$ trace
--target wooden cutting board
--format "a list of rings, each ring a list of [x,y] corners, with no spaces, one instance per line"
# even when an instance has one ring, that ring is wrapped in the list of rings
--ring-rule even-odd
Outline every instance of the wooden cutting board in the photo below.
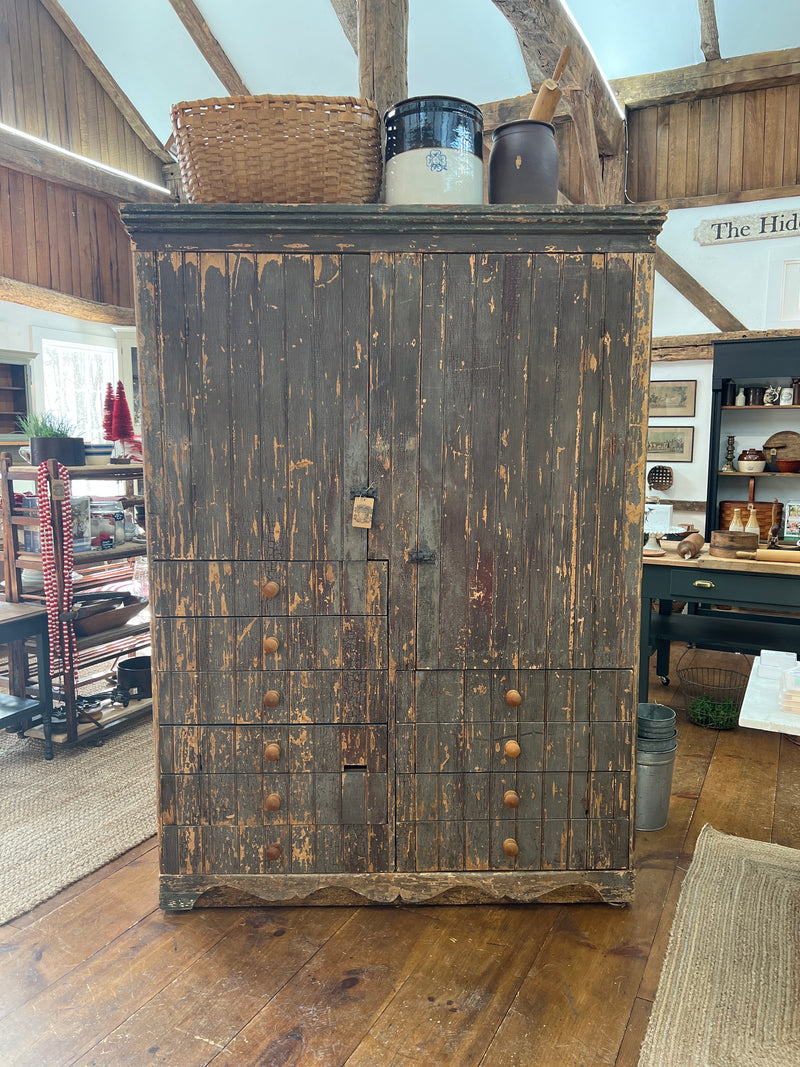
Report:
[[[768,462],[774,459],[789,460],[800,459],[800,433],[789,430],[774,433],[763,445],[766,454],[772,449],[777,449],[776,457],[766,456]]]

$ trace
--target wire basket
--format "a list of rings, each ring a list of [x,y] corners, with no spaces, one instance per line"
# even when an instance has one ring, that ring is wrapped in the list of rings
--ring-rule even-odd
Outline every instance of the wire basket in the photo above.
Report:
[[[374,103],[352,97],[286,96],[262,95],[215,98],[175,104],[171,109],[172,126],[183,184],[189,203],[368,203],[377,201],[380,190],[380,119]]]
[[[692,664],[682,667],[686,652],[677,665],[677,673],[684,696],[688,722],[708,729],[725,730],[732,729],[737,725],[739,713],[749,678],[749,662],[747,672]]]

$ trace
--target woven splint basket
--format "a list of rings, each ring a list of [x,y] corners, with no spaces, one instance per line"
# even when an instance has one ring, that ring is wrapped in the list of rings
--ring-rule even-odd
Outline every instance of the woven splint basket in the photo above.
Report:
[[[377,201],[380,189],[380,120],[376,107],[371,102],[351,97],[282,96],[264,95],[217,98],[175,104],[170,111],[180,170],[187,198],[192,203],[368,203]]]

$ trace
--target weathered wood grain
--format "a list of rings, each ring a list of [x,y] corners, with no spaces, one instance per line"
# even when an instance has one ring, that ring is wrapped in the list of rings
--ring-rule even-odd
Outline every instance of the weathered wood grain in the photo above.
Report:
[[[346,210],[330,204],[318,211],[250,207],[171,214],[152,283],[143,266],[144,307],[157,339],[148,414],[159,440],[149,445],[162,477],[152,494],[153,651],[158,701],[164,905],[169,908],[261,900],[314,903],[499,899],[627,899],[630,891],[634,631],[641,552],[634,533],[640,514],[652,240],[643,223],[654,213],[609,209],[601,241],[596,211],[575,212],[573,238],[552,245],[567,215],[474,211],[464,215]],[[375,495],[373,525],[368,531],[351,526],[352,496]],[[155,215],[134,208],[134,236],[154,234]],[[351,224],[347,246],[336,236],[345,219]]]

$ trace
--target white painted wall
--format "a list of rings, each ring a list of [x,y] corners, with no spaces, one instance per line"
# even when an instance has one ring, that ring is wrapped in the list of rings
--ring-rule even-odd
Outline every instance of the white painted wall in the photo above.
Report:
[[[785,266],[800,261],[800,235],[705,246],[695,241],[695,230],[704,220],[736,219],[751,215],[800,210],[800,198],[782,198],[773,200],[731,205],[718,205],[670,211],[657,243],[750,330],[800,328],[800,302],[791,309],[781,309]],[[653,334],[657,337],[719,332],[716,328],[670,285],[656,275]]]
[[[748,215],[800,210],[800,198],[779,198],[771,201],[671,210],[657,243],[741,321],[748,330],[800,329],[800,236],[774,237],[729,244],[701,245],[695,239],[696,229],[704,220],[741,219]],[[692,425],[695,430],[693,462],[672,464],[675,482],[670,490],[658,493],[662,499],[705,500],[709,451],[712,362],[699,360],[653,364],[651,381],[692,379],[698,381],[696,411],[694,418],[650,418],[651,425]],[[671,286],[656,274],[653,337],[712,334],[720,331]],[[774,432],[774,420],[761,425],[755,413],[749,413],[748,433],[736,438],[737,449],[763,443],[764,434]],[[692,522],[707,535],[704,513],[674,512],[675,523]],[[713,449],[710,462],[724,463],[724,442]],[[759,487],[756,499],[770,499],[768,488]]]

